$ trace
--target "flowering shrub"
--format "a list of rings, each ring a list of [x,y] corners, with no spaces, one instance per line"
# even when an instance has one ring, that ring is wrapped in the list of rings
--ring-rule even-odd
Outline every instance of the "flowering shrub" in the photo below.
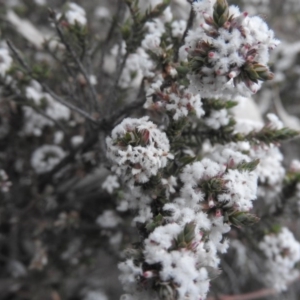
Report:
[[[242,299],[284,292],[299,278],[300,244],[297,240],[297,228],[300,211],[300,161],[283,143],[298,136],[300,124],[297,118],[290,116],[283,108],[278,90],[291,75],[289,69],[295,64],[294,74],[299,79],[298,45],[282,46],[257,10],[267,11],[268,1],[247,1],[248,13],[224,0],[155,0],[147,1],[121,0],[111,7],[85,7],[69,1],[64,7],[48,8],[49,27],[45,30],[45,20],[38,20],[25,3],[5,4],[1,13],[9,25],[1,24],[0,59],[0,196],[0,231],[0,276],[13,279],[0,296],[4,299],[27,299],[40,298],[93,300],[122,299],[193,300],[232,299],[228,294],[241,293]],[[46,13],[46,1],[29,1],[36,12]],[[282,4],[282,11],[289,14],[297,6],[294,0]],[[119,276],[123,292],[115,279]],[[253,97],[258,97],[260,105],[256,105]],[[288,84],[296,85],[294,77]],[[274,102],[275,110],[268,107]],[[118,265],[118,276],[114,271]]]

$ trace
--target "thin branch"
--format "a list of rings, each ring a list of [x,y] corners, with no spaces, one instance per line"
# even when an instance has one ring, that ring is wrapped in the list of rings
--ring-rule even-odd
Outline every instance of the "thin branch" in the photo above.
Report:
[[[279,294],[278,290],[277,290],[273,288],[266,288],[257,291],[245,294],[237,295],[232,295],[234,296],[228,295],[221,295],[215,298],[216,297],[208,297],[207,300],[251,300],[260,299],[264,297],[273,296],[278,295]],[[300,280],[300,276],[298,276],[295,280],[289,283],[289,285],[290,285]]]
[[[92,97],[93,102],[96,108],[97,106],[98,108],[98,97],[95,88],[91,82],[88,74],[81,62],[79,58],[71,46],[65,38],[64,34],[63,33],[55,16],[52,19],[54,22],[56,30],[62,42],[66,47],[67,50],[71,55],[73,59],[77,65],[79,69],[83,75],[85,79],[88,84]]]
[[[8,40],[7,39],[7,44],[10,49],[15,57],[23,68],[27,71],[28,75],[33,79],[39,82],[43,89],[57,101],[63,105],[78,113],[93,123],[97,125],[99,124],[98,121],[93,118],[86,112],[80,108],[66,101],[54,93],[47,85],[36,78],[34,77],[30,68],[21,56],[19,52],[12,43]]]
[[[190,13],[186,28],[183,35],[180,43],[178,49],[177,48],[175,59],[174,57],[175,62],[177,62],[179,57],[179,51],[180,47],[184,44],[185,39],[188,33],[188,32],[190,29],[192,27],[195,15],[194,10],[193,12],[193,7],[191,7]]]
[[[102,120],[95,129],[90,136],[86,138],[82,144],[75,148],[48,173],[44,174],[40,177],[40,187],[41,189],[50,182],[54,175],[62,169],[67,165],[73,161],[78,153],[83,152],[92,147],[98,142],[99,137],[99,133],[98,129],[105,132],[109,132],[113,128],[115,124],[121,117],[129,114],[132,110],[142,106],[145,102],[144,81],[143,79],[138,95],[137,100],[133,102],[128,104],[123,108],[114,114],[109,117]]]
[[[80,114],[87,119],[93,123],[93,124],[98,125],[99,123],[99,122],[89,115],[90,114],[80,108],[66,101],[57,95],[45,84],[41,82],[39,82],[44,90],[50,95],[57,101]]]
[[[64,126],[57,120],[48,115],[36,106],[32,105],[28,102],[30,100],[22,94],[15,88],[13,88],[9,83],[8,85],[6,81],[0,80],[1,85],[2,85],[9,89],[12,94],[13,95],[12,100],[21,102],[20,103],[20,104],[31,108],[39,114],[43,116],[47,119],[52,122],[59,128],[63,131],[66,136],[68,135],[66,130]]]
[[[114,123],[116,121],[121,117],[127,114],[132,110],[137,108],[141,106],[145,103],[146,99],[144,89],[144,81],[143,79],[137,98],[137,100],[133,102],[128,104],[125,106],[120,110],[113,114],[108,122],[108,124]]]
[[[63,131],[66,136],[68,136],[68,134],[64,126],[57,120],[46,114],[46,113],[39,109],[35,107],[30,105],[25,104],[23,105],[28,106],[35,110],[37,113],[43,116],[47,119],[54,123],[55,125]]]
[[[182,37],[181,44],[184,44],[184,41],[187,35],[190,28],[192,27],[195,15],[194,10],[193,12],[193,7],[191,7],[189,18],[187,24],[187,26],[184,33]]]
[[[103,48],[101,53],[100,64],[99,69],[101,73],[100,74],[99,78],[103,77],[102,76],[103,67],[105,55],[107,51],[109,44],[109,43],[114,36],[114,33],[118,23],[122,21],[124,16],[125,8],[124,2],[121,0],[119,1],[118,2],[118,6],[117,11],[113,19],[110,27],[105,40],[103,44]],[[92,56],[95,54],[98,49],[98,47],[97,46],[93,52],[92,51]]]

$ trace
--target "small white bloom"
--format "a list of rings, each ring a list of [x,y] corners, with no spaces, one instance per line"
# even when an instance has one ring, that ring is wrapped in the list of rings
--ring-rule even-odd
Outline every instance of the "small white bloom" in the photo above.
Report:
[[[66,154],[63,150],[63,149],[57,146],[53,145],[43,145],[34,151],[31,158],[31,164],[36,173],[40,174],[41,173],[49,172],[50,171],[64,158]]]
[[[120,185],[118,181],[118,177],[115,175],[109,175],[102,184],[102,189],[106,190],[109,194],[112,194],[114,190],[120,187]]]
[[[97,218],[96,222],[100,227],[105,228],[114,228],[118,225],[120,224],[121,220],[115,212],[111,210],[106,210]]]
[[[75,3],[72,2],[68,4],[68,9],[65,14],[65,16],[69,24],[73,25],[78,24],[82,26],[85,26],[87,22],[86,16],[86,12],[85,11],[82,7]]]

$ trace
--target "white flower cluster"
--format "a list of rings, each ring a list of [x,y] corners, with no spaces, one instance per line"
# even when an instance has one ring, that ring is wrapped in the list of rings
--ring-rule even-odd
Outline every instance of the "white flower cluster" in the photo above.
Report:
[[[184,20],[176,20],[171,23],[172,32],[172,36],[175,38],[181,38],[183,35],[185,31],[187,26],[187,22]]]
[[[94,290],[86,292],[84,297],[83,300],[108,300],[108,298],[106,294],[103,291],[99,290],[92,291]]]
[[[24,105],[23,109],[25,121],[23,132],[27,135],[31,135],[40,136],[42,133],[42,129],[47,126],[52,126],[54,125],[53,121],[47,118],[48,115],[51,119],[58,120],[62,120],[69,121],[71,113],[69,109],[63,105],[54,100],[48,93],[44,93],[39,83],[35,81],[32,81],[30,86],[26,87],[26,98],[32,101],[33,106],[42,111],[46,116],[41,115],[32,108]]]
[[[189,113],[193,112],[199,118],[205,114],[204,110],[202,109],[202,105],[201,98],[199,94],[193,94],[184,87],[179,87],[175,84],[161,91],[160,87],[162,86],[163,82],[160,78],[148,88],[147,93],[147,100],[144,106],[147,109],[158,111],[163,110],[170,112],[172,115],[174,120],[177,120],[183,117],[187,117]]]
[[[4,77],[6,73],[10,68],[12,64],[13,59],[12,58],[9,53],[8,49],[3,47],[0,47],[0,76]]]
[[[161,132],[156,125],[151,122],[147,116],[139,119],[126,118],[117,126],[112,130],[112,137],[108,137],[106,140],[107,146],[107,154],[114,164],[113,170],[119,175],[124,174],[126,179],[128,179],[133,183],[144,183],[149,181],[150,177],[156,175],[160,169],[166,167],[168,159],[174,158],[169,152],[170,148],[169,141],[165,133]]]
[[[268,273],[265,279],[270,285],[279,291],[286,290],[287,284],[293,280],[298,276],[299,272],[295,269],[295,265],[300,261],[300,243],[296,241],[292,233],[286,228],[282,228],[279,233],[266,235],[263,240],[259,243],[259,247],[263,252],[267,259],[266,265],[268,269]]]
[[[278,147],[272,144],[268,145],[252,145],[248,142],[241,142],[237,143],[230,143],[223,146],[217,146],[210,154],[214,160],[224,164],[229,164],[232,160],[235,163],[240,163],[243,161],[249,162],[250,161],[259,159],[259,163],[254,171],[257,174],[260,184],[269,186],[275,188],[276,186],[280,186],[282,182],[285,175],[285,170],[282,164],[283,160],[283,156]]]
[[[0,169],[0,191],[4,193],[8,192],[12,184],[9,180],[8,176],[4,170],[2,169]]]
[[[269,145],[271,146],[254,147],[251,151],[250,155],[260,160],[260,162],[256,169],[257,175],[258,173],[260,183],[265,184],[269,186],[275,187],[279,185],[280,186],[283,179],[285,175],[285,170],[282,164],[283,160],[283,156],[278,147],[273,145]]]
[[[181,179],[184,184],[182,190],[182,198],[193,207],[200,205],[201,209],[208,209],[216,208],[216,214],[220,215],[223,208],[233,207],[241,211],[249,211],[252,207],[252,201],[256,199],[257,185],[257,176],[254,172],[242,171],[233,168],[235,163],[235,162],[232,158],[231,165],[221,164],[206,158],[200,162],[196,162],[191,165],[186,166],[181,176]]]
[[[77,4],[73,2],[69,3],[68,4],[68,8],[66,12],[65,11],[65,16],[67,21],[70,25],[74,25],[77,24],[81,26],[85,26],[87,22],[86,13],[84,9],[80,6]]]
[[[220,128],[229,124],[230,120],[228,113],[229,112],[225,109],[220,109],[222,110],[213,110],[211,111],[209,116],[204,119],[204,123],[209,127],[210,127],[215,130],[217,130]]]
[[[115,191],[114,190],[120,187],[120,185],[118,181],[118,177],[115,175],[109,175],[104,181],[102,184],[101,188],[105,190],[110,194],[111,194]]]
[[[119,82],[120,87],[125,89],[131,87],[138,87],[142,81],[143,77],[153,77],[154,73],[150,70],[154,70],[154,65],[148,54],[146,52],[142,47],[139,47],[136,52],[129,55],[127,59],[125,68],[124,68],[121,76]]]
[[[155,18],[145,23],[144,27],[147,33],[141,43],[141,45],[134,53],[130,53],[127,59],[125,67],[122,72],[119,82],[119,87],[124,88],[136,87],[140,86],[141,82],[144,77],[151,78],[155,75],[153,72],[155,65],[153,61],[147,52],[150,51],[158,55],[162,53],[162,50],[160,46],[161,42],[161,38],[165,31],[165,24],[171,22],[173,17],[170,7],[167,7],[160,17]],[[147,5],[151,5],[152,8],[161,3],[161,1],[153,1],[149,3],[147,1]],[[178,23],[177,29],[175,24],[174,33],[178,35],[181,30]]]
[[[100,227],[105,228],[114,228],[118,226],[121,221],[117,214],[112,210],[106,210],[97,218],[96,222]]]
[[[53,145],[43,145],[35,150],[32,155],[31,160],[31,164],[36,173],[40,174],[51,171],[65,156],[66,155],[65,151],[61,148],[57,146]]]
[[[219,0],[215,1],[203,0],[192,3],[197,16],[194,30],[190,30],[183,46],[180,51],[182,60],[189,60],[193,74],[190,76],[191,84],[196,91],[200,91],[202,97],[212,97],[228,99],[240,95],[246,96],[257,91],[261,87],[261,82],[273,78],[266,65],[269,59],[269,50],[277,46],[278,42],[274,37],[273,31],[269,30],[265,22],[260,17],[249,17],[247,13],[241,13],[236,6],[232,6],[228,7],[226,2]],[[219,10],[223,11],[222,15],[218,15]]]
[[[181,189],[181,198],[177,198],[173,201],[164,205],[163,211],[167,213],[166,225],[157,226],[144,242],[142,254],[147,267],[146,269],[142,264],[136,264],[131,258],[120,264],[122,274],[120,278],[127,292],[135,294],[138,287],[136,283],[154,279],[163,284],[158,291],[160,297],[165,293],[175,293],[169,286],[170,282],[176,287],[176,299],[204,299],[209,289],[210,273],[212,269],[216,271],[220,261],[218,254],[226,252],[229,242],[222,236],[230,230],[230,225],[223,215],[223,211],[233,210],[240,213],[247,212],[252,206],[252,201],[256,199],[257,177],[255,173],[226,167],[209,159],[203,159],[202,161],[186,166],[180,176],[183,185]],[[159,269],[154,268],[159,265]]]
[[[148,208],[151,202],[151,197],[141,190],[141,187],[137,186],[129,186],[128,189],[125,189],[123,196],[117,207],[118,211],[122,212],[130,210],[135,210],[139,209],[143,211],[147,208]]]
[[[194,226],[191,225],[190,228],[174,223],[163,226],[157,227],[149,236],[145,241],[145,247],[143,254],[145,258],[145,262],[152,265],[161,264],[160,270],[150,269],[144,271],[142,265],[136,265],[132,259],[129,259],[123,263],[119,264],[119,268],[123,274],[120,277],[126,291],[136,295],[136,281],[138,277],[145,281],[157,277],[161,283],[158,293],[162,298],[165,294],[175,297],[172,290],[168,285],[171,281],[177,286],[176,291],[176,299],[186,299],[187,295],[191,299],[204,299],[209,289],[209,277],[207,269],[201,265],[206,261],[205,259],[211,255],[210,250],[206,248],[202,240],[201,234],[197,234]],[[190,230],[190,235],[196,235],[190,241],[190,249],[181,248],[171,250],[179,236],[185,230]],[[128,299],[136,299],[133,295]],[[155,296],[150,299],[157,299]]]
[[[253,159],[259,159],[260,162],[255,171],[258,175],[260,183],[266,185],[273,187],[280,187],[282,182],[285,175],[285,170],[282,164],[283,160],[283,156],[279,149],[278,145],[272,144],[267,145],[262,144],[254,146],[248,148],[249,156]],[[268,114],[267,116],[268,122],[265,126],[265,128],[275,130],[279,130],[283,128],[283,123],[273,114]],[[247,134],[254,130],[255,131],[264,130],[263,124],[253,123],[252,124],[244,127],[242,132]]]

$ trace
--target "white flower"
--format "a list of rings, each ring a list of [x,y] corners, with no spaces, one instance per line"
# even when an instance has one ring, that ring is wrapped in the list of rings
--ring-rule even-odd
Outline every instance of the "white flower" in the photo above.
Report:
[[[77,136],[73,136],[71,139],[71,143],[73,147],[77,147],[81,144],[82,144],[84,140],[82,136],[80,135],[75,135]]]
[[[12,64],[13,60],[10,55],[8,49],[4,48],[0,48],[0,76],[5,76],[6,73],[10,68]]]
[[[169,152],[170,146],[166,134],[157,129],[157,126],[150,121],[148,121],[148,116],[140,119],[134,119],[128,118],[122,121],[122,123],[115,127],[112,132],[112,138],[108,137],[106,140],[107,146],[107,154],[114,164],[115,164],[114,169],[118,174],[124,174],[126,179],[128,179],[132,182],[144,183],[149,181],[150,177],[156,175],[159,169],[163,168],[166,166],[168,159],[172,159],[174,157]]]
[[[57,146],[53,145],[43,145],[34,151],[31,158],[31,164],[36,173],[40,174],[41,173],[49,172],[50,171],[64,158],[66,154],[63,150],[63,149]]]
[[[46,0],[34,0],[34,2],[38,5],[43,6],[47,4]]]
[[[98,6],[95,11],[95,13],[94,13],[97,18],[101,20],[103,19],[107,19],[109,18],[111,14],[108,8],[104,6]]]
[[[106,210],[97,218],[96,222],[100,227],[105,228],[115,228],[121,221],[117,214],[112,210]]]
[[[122,74],[120,78],[119,85],[121,88],[138,87],[140,86],[141,82],[144,77],[152,77],[155,75],[152,71],[154,68],[154,64],[145,50],[140,46],[136,51],[136,52],[129,55],[127,59],[126,64],[123,70]],[[152,45],[154,48],[156,46]]]
[[[288,229],[284,227],[280,231],[279,233],[266,235],[263,240],[259,243],[259,247],[264,253],[267,259],[266,264],[268,272],[265,281],[270,285],[279,291],[286,290],[288,283],[293,280],[298,276],[299,272],[295,269],[295,265],[300,261],[300,243],[296,241],[292,233]]]
[[[187,23],[185,20],[175,20],[177,21],[173,21],[171,25],[172,31],[172,36],[176,38],[181,38],[183,35],[186,29]]]
[[[115,175],[109,175],[102,184],[101,188],[105,190],[110,194],[112,194],[114,190],[120,187],[120,185],[118,181],[118,177]]]
[[[222,109],[220,110],[212,110],[209,116],[204,119],[205,124],[215,130],[219,129],[221,127],[228,125],[229,121],[230,121],[227,110],[226,109]]]
[[[195,113],[198,118],[204,115],[204,111],[202,105],[200,94],[193,94],[187,89],[183,87],[179,87],[175,84],[170,87],[166,88],[162,91],[160,89],[162,82],[162,78],[158,77],[156,81],[153,82],[147,91],[147,100],[144,106],[146,109],[157,110],[165,110],[171,112],[174,120],[179,120],[179,119],[187,116],[191,113]],[[155,97],[155,101],[153,100]]]
[[[195,91],[201,91],[201,97],[231,99],[239,95],[248,96],[252,93],[256,93],[261,86],[261,82],[272,78],[272,74],[268,71],[267,65],[269,58],[269,50],[277,46],[278,42],[274,37],[273,31],[269,30],[265,22],[258,17],[249,17],[247,13],[240,13],[237,7],[230,5],[228,16],[232,16],[223,24],[216,26],[213,25],[213,5],[215,1],[204,0],[192,3],[196,14],[195,28],[190,30],[180,53],[180,57],[184,60],[183,50],[187,52],[187,56],[191,64],[192,73],[190,76],[191,85]],[[257,77],[252,77],[253,70],[257,71]]]
[[[296,159],[292,160],[292,161],[290,165],[290,171],[293,172],[297,173],[300,172],[300,161]]]
[[[275,114],[270,113],[266,115],[268,116],[267,117],[269,121],[269,124],[267,126],[275,130],[279,130],[283,128],[284,126],[283,124]]]
[[[26,91],[25,89],[27,99],[33,101],[34,105],[46,115],[55,120],[69,120],[71,115],[70,109],[54,100],[49,94],[43,92],[42,88],[38,82],[32,81],[30,85],[26,87]],[[42,129],[47,126],[54,126],[54,123],[49,119],[35,111],[33,108],[24,106],[23,109],[25,121],[23,132],[27,135],[33,135],[40,136],[42,133]]]
[[[85,26],[87,22],[86,16],[86,12],[85,11],[82,7],[75,3],[72,2],[68,4],[68,9],[65,14],[65,16],[69,24],[73,25],[78,24],[81,26]]]
[[[3,169],[0,169],[0,191],[4,193],[7,193],[12,185],[12,182],[10,182],[8,177],[6,173]]]
[[[175,193],[175,188],[177,185],[177,181],[176,177],[172,176],[171,176],[167,179],[163,178],[161,181],[164,186],[166,186],[169,193]]]

